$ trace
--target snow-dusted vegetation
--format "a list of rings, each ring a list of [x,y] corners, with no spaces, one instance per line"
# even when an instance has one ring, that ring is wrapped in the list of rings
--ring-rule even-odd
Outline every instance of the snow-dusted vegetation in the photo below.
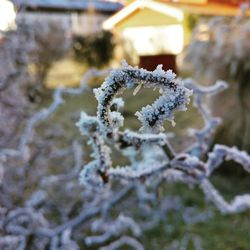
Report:
[[[233,18],[225,17],[216,17],[209,20],[205,20],[196,27],[193,33],[191,42],[187,50],[187,62],[193,66],[195,75],[207,80],[209,84],[218,79],[222,79],[228,82],[230,87],[226,92],[213,99],[212,109],[224,118],[224,124],[218,134],[220,142],[226,143],[232,145],[236,145],[242,149],[249,151],[250,147],[250,128],[249,113],[250,101],[249,103],[250,69],[249,61],[250,47],[249,39],[250,35],[250,24],[249,17],[245,15],[249,9],[249,4],[242,4],[241,14]],[[233,107],[234,111],[234,115],[228,114],[227,110]],[[224,103],[223,107],[217,108],[222,99]]]
[[[209,95],[214,95],[227,88],[227,83],[218,80],[213,86],[206,87],[198,85],[193,79],[178,79],[172,71],[165,71],[159,66],[152,72],[129,66],[124,62],[121,67],[110,72],[90,70],[84,77],[79,88],[62,88],[55,90],[52,105],[39,111],[30,117],[19,136],[19,142],[16,147],[2,148],[0,154],[1,191],[0,196],[0,249],[49,249],[53,250],[96,249],[108,250],[119,249],[126,244],[136,250],[145,249],[141,238],[145,232],[156,227],[161,223],[168,225],[167,216],[171,211],[179,211],[182,215],[182,220],[188,224],[213,220],[210,210],[199,213],[185,206],[179,197],[169,196],[167,190],[159,197],[159,190],[170,182],[183,182],[189,187],[199,186],[206,198],[223,214],[232,214],[244,212],[250,208],[250,194],[237,195],[229,203],[210,181],[211,174],[224,162],[232,160],[240,164],[246,172],[250,172],[250,156],[245,152],[223,145],[212,145],[213,133],[222,120],[211,115],[203,100]],[[91,116],[83,111],[76,125],[80,130],[79,135],[65,148],[60,147],[52,140],[37,134],[37,126],[51,117],[64,104],[64,95],[75,96],[89,90],[87,84],[92,76],[108,75],[103,84],[94,91],[98,103],[96,116]],[[180,152],[171,145],[168,133],[164,131],[164,122],[169,121],[175,126],[174,114],[179,111],[184,111],[189,108],[189,101],[198,109],[204,120],[204,128],[191,131],[196,141]],[[141,129],[136,132],[122,127],[124,119],[122,109],[125,104],[121,96],[126,89],[134,89],[135,96],[141,88],[151,88],[159,91],[159,96],[154,102],[139,110],[133,110],[141,125]],[[197,235],[187,234],[179,242],[173,241],[167,249],[187,249],[189,242],[193,243],[195,249],[202,249],[202,240]],[[128,160],[126,166],[118,166],[112,163],[112,157],[117,151]],[[47,132],[48,138],[58,133],[64,136],[66,131],[60,131],[60,124]],[[91,158],[87,154],[83,141],[87,139],[92,151]],[[49,167],[55,165],[60,165],[60,172],[53,173]]]

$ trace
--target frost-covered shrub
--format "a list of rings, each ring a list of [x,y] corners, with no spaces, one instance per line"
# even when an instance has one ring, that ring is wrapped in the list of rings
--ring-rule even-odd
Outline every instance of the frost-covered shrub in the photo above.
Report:
[[[213,112],[223,117],[225,121],[218,134],[217,139],[231,145],[236,145],[245,150],[250,150],[250,119],[249,121],[250,113],[250,66],[249,62],[250,58],[250,45],[249,41],[250,35],[250,19],[243,14],[233,18],[221,17],[212,18],[209,22],[206,20],[198,25],[194,31],[190,46],[188,47],[186,61],[193,66],[194,74],[203,78],[203,80],[205,76],[210,84],[218,79],[227,80],[230,84],[230,90],[218,96],[218,100],[212,100],[212,106]],[[224,103],[223,107],[218,105],[222,98]],[[228,112],[228,109],[233,109],[235,112]],[[243,9],[248,6],[242,6]]]
[[[90,77],[108,74],[105,72],[91,71],[85,75],[79,88],[58,89],[54,92],[53,101],[50,106],[39,111],[28,120],[16,148],[5,148],[0,151],[0,175],[1,179],[0,208],[0,248],[9,249],[51,249],[55,250],[98,249],[106,250],[119,249],[124,245],[140,250],[144,249],[140,238],[144,231],[154,228],[160,223],[168,223],[165,216],[172,211],[177,211],[182,215],[183,223],[190,224],[209,220],[213,216],[210,209],[200,213],[193,208],[184,206],[180,197],[169,196],[165,194],[159,199],[157,190],[167,182],[179,181],[200,187],[208,199],[213,202],[222,213],[229,214],[242,212],[250,208],[250,194],[238,195],[230,202],[226,201],[209,180],[212,173],[224,160],[233,160],[242,165],[246,171],[250,172],[250,156],[242,151],[222,145],[217,145],[210,151],[211,138],[216,126],[221,122],[219,118],[212,117],[203,102],[204,96],[213,95],[226,88],[226,83],[219,81],[211,87],[201,87],[191,79],[182,80],[177,78],[172,71],[163,71],[160,65],[152,72],[130,66],[124,63],[121,68],[111,71],[101,87],[94,91],[98,104],[96,116],[90,116],[83,111],[77,125],[84,138],[88,137],[89,143],[93,150],[91,161],[85,162],[89,158],[79,136],[66,148],[59,147],[54,141],[38,136],[36,128],[42,122],[48,119],[64,102],[64,95],[78,95],[89,89],[85,86]],[[171,145],[164,130],[164,121],[168,120],[174,125],[174,113],[180,111],[185,111],[191,98],[203,117],[205,125],[201,130],[192,130],[196,142],[190,145],[182,152],[176,152]],[[142,87],[159,89],[159,97],[153,102],[135,113],[141,123],[141,131],[122,130],[123,121],[122,108],[125,103],[119,95],[128,88],[134,88],[135,95]],[[170,247],[186,249],[190,240],[196,249],[202,249],[201,240],[198,236],[188,234],[179,242],[173,242]],[[128,158],[128,164],[124,166],[114,166],[111,153],[116,150]],[[61,173],[52,173],[48,167],[59,164]],[[66,132],[62,131],[60,136],[64,139]],[[51,133],[58,133],[58,126]]]
[[[71,35],[68,31],[66,26],[63,25],[63,23],[59,23],[55,21],[48,21],[44,22],[36,21],[32,21],[28,22],[28,27],[32,30],[32,34],[34,41],[34,48],[31,52],[32,60],[35,69],[36,81],[42,85],[46,79],[48,73],[54,63],[59,60],[63,58],[69,50],[71,43]]]
[[[4,33],[0,43],[0,147],[12,147],[16,144],[25,120],[32,114],[34,106],[33,103],[37,101],[40,96],[40,91],[43,87],[45,78],[52,64],[57,60],[63,57],[68,50],[70,43],[70,38],[66,36],[66,30],[62,25],[55,23],[44,23],[36,22],[30,23],[29,24],[25,18],[17,20],[16,29],[10,30]],[[30,69],[33,64],[33,71]]]
[[[16,30],[10,30],[5,32],[0,42],[0,147],[13,146],[15,145],[19,129],[22,122],[29,112],[28,102],[26,94],[26,91],[29,80],[29,76],[28,69],[29,59],[28,55],[32,48],[32,43],[29,42],[30,32],[25,25],[21,23],[17,26]],[[16,130],[16,134],[12,132]]]
[[[37,101],[37,91],[43,87],[45,77],[53,62],[61,58],[65,53],[69,47],[69,38],[65,39],[66,32],[62,25],[51,23],[42,23],[38,22],[30,23],[25,19],[17,19],[16,25],[16,29],[9,30],[4,33],[0,43],[0,138],[0,146],[14,146],[20,130],[23,125],[23,121],[32,114],[33,102]],[[33,64],[35,71],[29,70]]]
[[[160,65],[152,72],[142,69],[134,68],[124,63],[121,69],[113,70],[104,82],[100,88],[94,90],[98,104],[96,117],[92,117],[83,112],[77,125],[80,129],[81,133],[89,137],[89,142],[93,149],[93,160],[84,167],[80,175],[80,184],[96,189],[104,187],[113,180],[124,180],[128,181],[143,180],[149,185],[156,179],[181,181],[187,183],[193,183],[200,186],[206,196],[214,202],[223,213],[233,213],[245,210],[250,206],[249,195],[236,197],[232,204],[228,204],[218,193],[210,183],[209,178],[213,171],[225,160],[233,160],[242,165],[246,171],[250,172],[250,157],[246,152],[242,152],[235,148],[230,148],[223,145],[215,145],[213,150],[209,152],[211,137],[216,127],[220,122],[220,118],[213,118],[202,101],[204,95],[214,95],[227,87],[226,82],[218,81],[215,85],[208,87],[202,87],[198,85],[191,79],[179,80],[172,71],[164,71]],[[203,117],[205,125],[201,131],[192,131],[198,141],[180,153],[176,153],[168,141],[167,135],[163,133],[163,121],[170,120],[174,126],[174,111],[185,111],[192,94],[194,95],[194,106],[199,109]],[[136,132],[127,130],[122,131],[123,117],[118,109],[113,111],[112,106],[116,99],[125,89],[135,88],[134,95],[142,87],[159,89],[160,97],[153,102],[135,113],[142,125],[140,131]],[[122,152],[127,148],[134,151],[133,155],[140,155],[139,161],[132,158],[130,166],[113,166],[110,154],[111,150],[109,145],[113,145]],[[202,159],[205,155],[209,156],[206,162]]]
[[[56,21],[47,20],[43,22],[33,19],[26,15],[22,8],[16,13],[16,28],[6,33],[4,39],[11,40],[16,40],[15,44],[7,42],[8,50],[16,50],[16,53],[12,53],[10,57],[12,61],[15,61],[15,65],[8,63],[8,67],[12,66],[12,70],[19,72],[21,67],[23,71],[26,71],[25,79],[25,87],[27,95],[32,102],[36,101],[36,95],[44,88],[44,84],[49,71],[54,63],[64,57],[69,50],[71,43],[71,34],[69,33],[65,24],[56,22]],[[8,75],[6,71],[3,71],[3,74]]]

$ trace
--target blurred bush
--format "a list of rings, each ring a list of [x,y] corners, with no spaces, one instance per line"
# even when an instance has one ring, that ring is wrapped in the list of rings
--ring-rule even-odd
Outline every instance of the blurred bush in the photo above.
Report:
[[[24,16],[17,19],[17,25],[16,29],[6,31],[3,36],[0,42],[0,130],[0,145],[12,146],[16,144],[16,141],[19,134],[19,130],[22,126],[25,118],[29,117],[36,107],[30,104],[35,103],[41,100],[41,96],[46,92],[44,88],[44,82],[48,73],[53,63],[63,57],[67,52],[70,47],[71,42],[70,37],[67,33],[67,29],[62,25],[51,21],[44,22],[32,21]]]
[[[70,34],[68,34],[67,28],[63,24],[57,23],[53,21],[50,21],[45,23],[37,22],[33,22],[29,24],[30,27],[33,33],[34,47],[31,53],[33,61],[35,72],[36,77],[39,82],[43,83],[46,78],[47,74],[53,63],[63,58],[69,50],[71,42]]]
[[[89,66],[91,67],[95,67],[99,68],[104,66],[110,62],[110,61],[113,57],[115,44],[112,33],[108,31],[102,31],[102,32],[88,36],[80,36],[78,35],[73,37],[73,49],[74,55],[76,60],[81,61],[85,63]]]
[[[250,62],[250,45],[249,41],[250,37],[250,21],[242,15],[234,18],[226,18],[220,17],[214,18],[209,21],[202,22],[198,25],[193,34],[192,41],[188,49],[186,59],[193,67],[198,74],[197,76],[202,78],[203,81],[207,81],[211,84],[217,79],[227,80],[230,84],[229,90],[212,100],[211,105],[214,112],[218,115],[223,117],[223,125],[217,134],[216,140],[221,143],[225,143],[231,145],[236,145],[240,148],[250,151]]]
[[[0,43],[0,147],[10,147],[16,144],[20,128],[25,117],[27,117],[30,111],[26,94],[27,85],[30,80],[28,69],[30,46],[29,38],[30,36],[30,30],[22,23],[19,24],[16,30],[10,30],[4,33]]]
[[[51,20],[47,20],[43,22],[36,20],[30,19],[24,15],[17,18],[17,31],[12,31],[13,35],[18,33],[25,37],[26,41],[26,47],[27,47],[25,56],[27,61],[26,65],[29,76],[26,80],[26,91],[28,99],[32,102],[36,102],[41,101],[41,95],[45,93],[45,82],[49,72],[55,62],[61,59],[66,55],[70,48],[71,42],[71,35],[68,31],[67,27],[62,23],[58,23]]]

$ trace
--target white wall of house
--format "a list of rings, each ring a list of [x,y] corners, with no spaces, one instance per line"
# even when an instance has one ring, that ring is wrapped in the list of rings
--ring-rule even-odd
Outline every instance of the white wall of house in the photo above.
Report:
[[[13,4],[10,1],[6,0],[0,0],[0,29],[1,31],[5,31],[14,26],[15,20],[15,16],[16,16]]]
[[[133,45],[134,49],[139,56],[147,55],[168,54],[172,54],[176,55],[180,53],[183,49],[184,45],[184,32],[182,24],[172,24],[174,25],[160,26],[154,27],[156,26],[126,28],[123,32],[122,35],[124,39],[129,41]]]

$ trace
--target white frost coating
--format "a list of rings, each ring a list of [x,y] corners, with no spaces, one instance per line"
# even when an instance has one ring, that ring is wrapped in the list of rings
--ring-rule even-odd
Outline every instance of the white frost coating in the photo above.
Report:
[[[121,97],[119,98],[114,98],[112,102],[112,106],[116,106],[118,108],[115,110],[119,110],[119,109],[124,107],[124,102],[122,98]]]
[[[177,182],[181,182],[189,184],[192,183],[197,183],[197,182],[194,178],[180,170],[174,169],[170,169],[163,173],[162,177],[168,182],[172,183]]]
[[[26,206],[31,207],[35,207],[39,205],[44,202],[47,198],[47,193],[45,191],[41,190],[34,192],[30,198],[28,201],[27,199]]]
[[[132,231],[131,232],[135,237],[139,237],[141,234],[141,230],[139,225],[131,218],[122,214],[121,213],[115,221],[105,221],[101,219],[93,222],[91,228],[92,232],[102,232],[102,234],[95,236],[86,237],[84,242],[88,245],[98,244],[102,244],[107,241],[113,237],[117,237],[123,234],[128,231]]]
[[[83,170],[80,173],[79,178],[79,182],[80,184],[85,186],[88,187],[98,188],[103,187],[103,182],[97,171],[98,171],[100,167],[99,166],[98,161],[93,161],[84,166]]]
[[[65,250],[63,249],[68,250],[66,249],[73,250],[80,250],[80,249],[77,243],[71,239],[71,233],[72,235],[71,229],[67,229],[62,233],[61,240],[61,245],[60,249]]]
[[[214,132],[217,126],[221,123],[221,119],[216,117],[212,117],[208,108],[205,104],[203,100],[205,96],[210,95],[214,95],[224,90],[228,87],[227,83],[223,81],[217,81],[214,85],[205,87],[198,84],[193,79],[189,78],[183,81],[184,85],[189,89],[193,91],[193,106],[196,107],[201,114],[203,118],[204,122],[204,126],[201,130],[189,129],[189,131],[192,135],[196,137],[197,142],[186,150],[193,155],[200,156],[207,152],[211,143],[211,139]]]
[[[209,180],[205,179],[201,182],[200,186],[207,198],[215,204],[220,211],[224,214],[232,214],[242,212],[250,208],[250,194],[246,194],[237,196],[230,202],[227,202],[213,186]]]
[[[174,240],[169,247],[166,248],[169,250],[185,250],[189,249],[190,245],[192,245],[194,250],[204,250],[204,248],[202,246],[202,240],[199,236],[191,234],[185,234],[183,238],[182,236],[182,239],[178,241],[179,240]]]
[[[76,124],[77,127],[79,127],[81,134],[86,135],[88,135],[97,131],[98,130],[100,130],[100,124],[97,118],[96,117],[87,115],[85,112],[81,112],[80,118],[78,122]]]
[[[114,111],[112,113],[111,111],[112,126],[114,129],[117,128],[122,127],[124,122],[124,118],[121,114],[121,113]]]
[[[108,175],[113,178],[124,179],[129,180],[133,180],[142,178],[146,178],[154,175],[159,174],[165,171],[170,168],[170,166],[168,162],[165,163],[159,164],[153,164],[153,163],[149,165],[146,163],[141,164],[141,166],[139,166],[135,169],[131,168],[131,166],[122,167],[110,168],[108,171]]]
[[[22,236],[16,236],[8,235],[4,237],[1,237],[0,240],[0,245],[1,249],[7,249],[5,250],[11,249],[9,250],[14,249],[22,249],[21,247],[24,240],[24,237]]]
[[[214,149],[213,150],[209,155],[208,161],[206,165],[207,170],[207,174],[208,176],[222,163],[226,160],[226,161],[233,160],[241,165],[246,170],[244,171],[250,172],[250,157],[246,152],[238,150],[236,147],[231,148],[223,145],[215,145]]]
[[[200,167],[204,167],[204,171],[205,169],[205,165],[198,157],[186,154],[182,154],[180,153],[176,158],[172,160],[172,165],[175,165],[179,167],[177,168],[190,169],[198,169]]]
[[[161,128],[161,124],[164,120],[168,119],[172,120],[173,112],[175,110],[184,110],[186,105],[189,101],[189,97],[192,93],[179,81],[175,80],[175,75],[171,70],[165,71],[162,69],[162,65],[158,66],[155,71],[149,71],[142,69],[134,68],[124,63],[122,69],[113,70],[110,75],[104,82],[100,88],[94,90],[95,95],[98,102],[97,116],[105,127],[110,130],[112,130],[112,118],[110,109],[113,101],[117,94],[122,93],[125,89],[140,85],[150,88],[159,88],[162,96],[153,103],[150,110],[149,105],[139,113],[137,115],[142,123],[143,127],[150,127],[150,130],[157,131]]]
[[[101,134],[101,128],[100,130],[101,125],[96,117],[89,116],[84,112],[82,112],[79,122],[75,124],[80,128],[81,133],[84,135],[91,135],[88,144],[92,146],[93,152],[91,155],[94,159],[93,161],[84,166],[80,174],[79,178],[80,184],[84,185],[88,187],[97,188],[103,187],[104,182],[106,182],[105,177],[105,173],[112,163],[110,156],[111,151],[109,147],[105,143]]]
[[[168,137],[167,135],[162,133],[156,134],[146,134],[148,133],[140,134],[132,131],[126,130],[125,129],[123,136],[123,140],[124,140],[128,143],[136,146],[137,145],[156,144],[163,146],[164,145],[167,143],[167,139]]]
[[[80,184],[84,185],[88,187],[97,188],[97,189],[104,186],[102,185],[107,182],[106,177],[106,171],[112,166],[112,162],[110,156],[111,151],[109,147],[105,144],[103,138],[98,134],[92,134],[92,136],[89,140],[89,144],[91,145],[93,150],[94,150],[91,156],[95,159],[94,160],[83,167],[79,177]]]
[[[133,247],[134,250],[144,250],[144,248],[142,244],[140,242],[133,238],[128,236],[124,236],[122,237],[108,245],[108,246],[101,247],[99,250],[114,250],[119,249],[124,245],[130,245],[128,246]]]
[[[198,85],[193,79],[189,78],[184,80],[184,85],[191,90],[195,91],[194,92],[194,93],[198,93],[200,95],[204,95],[208,94],[213,95],[217,94],[222,91],[228,88],[228,86],[227,82],[220,80],[216,81],[215,85],[207,86],[206,87]]]
[[[136,115],[143,125],[142,129],[146,131],[150,131],[157,132],[165,130],[162,125],[165,120],[174,121],[173,110],[179,110],[186,111],[186,104],[189,103],[189,96],[193,93],[184,89],[181,85],[176,87],[176,89],[172,90],[167,90],[163,92],[162,96],[159,97],[152,105],[148,105],[142,108],[140,112],[136,112]]]

